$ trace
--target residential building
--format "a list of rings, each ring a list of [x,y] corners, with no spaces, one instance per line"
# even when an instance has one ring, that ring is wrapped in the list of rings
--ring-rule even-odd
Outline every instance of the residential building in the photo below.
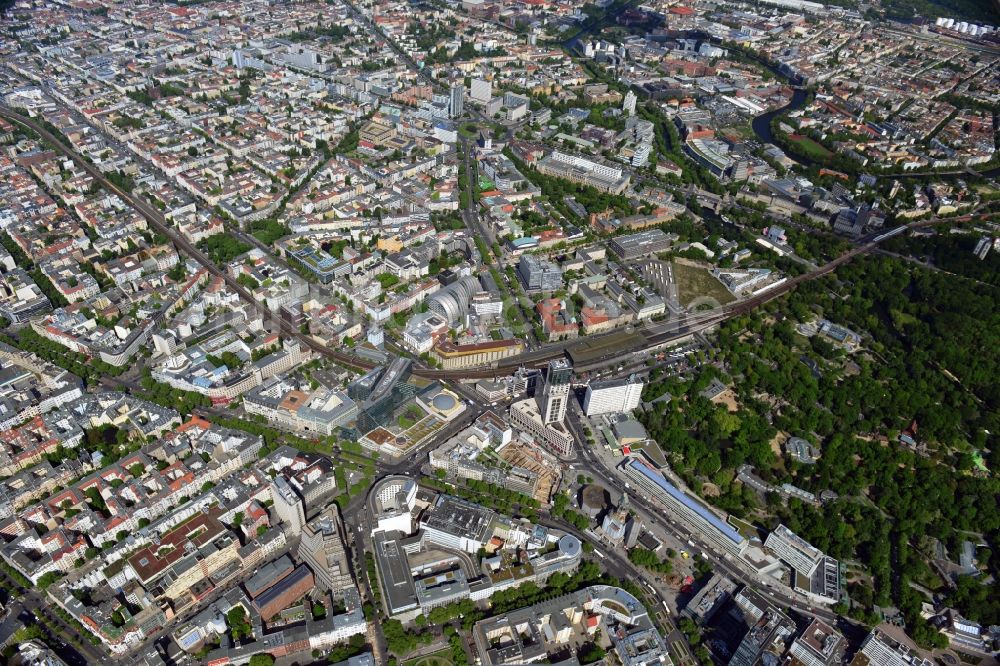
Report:
[[[537,301],[535,308],[538,313],[545,339],[552,341],[571,339],[579,337],[579,325],[575,316],[570,313],[565,299],[555,298],[548,298]]]
[[[446,317],[434,311],[419,313],[412,316],[407,323],[403,331],[403,340],[406,347],[418,355],[430,352],[436,342],[447,336],[450,326]],[[452,304],[453,300],[447,299],[444,304]]]

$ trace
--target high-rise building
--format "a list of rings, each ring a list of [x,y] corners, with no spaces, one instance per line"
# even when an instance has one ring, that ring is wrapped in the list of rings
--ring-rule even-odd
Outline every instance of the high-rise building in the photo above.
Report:
[[[291,486],[286,478],[280,474],[272,480],[271,491],[275,512],[281,521],[289,526],[288,532],[293,536],[301,534],[305,521],[304,508],[302,499]]]
[[[764,653],[783,654],[795,632],[795,623],[778,608],[770,603],[767,598],[749,589],[743,589],[734,596],[736,618],[740,616],[748,631],[734,652],[729,666],[753,666],[761,661]]]
[[[630,378],[591,382],[588,386],[583,405],[584,411],[587,416],[630,411],[639,406],[644,385],[643,381],[634,376],[628,377]]]
[[[571,387],[572,367],[566,359],[557,359],[549,362],[548,369],[543,389],[539,397],[539,410],[544,424],[559,423],[564,422]]]
[[[536,369],[520,367],[514,372],[510,386],[510,394],[513,396],[521,396],[534,397],[541,374],[540,370]]]
[[[992,246],[992,239],[987,236],[983,236],[977,243],[972,253],[981,260],[984,260]]]
[[[375,347],[382,348],[384,341],[384,332],[381,326],[376,324],[370,327],[367,332],[367,341]]]
[[[842,663],[845,642],[843,637],[832,627],[815,617],[803,633],[794,641],[788,651],[793,660],[793,664],[805,666],[831,666]]]
[[[463,84],[459,83],[451,87],[449,97],[449,104],[448,109],[449,117],[454,118],[460,117],[464,112],[464,95],[465,89]]]
[[[0,519],[6,519],[14,514],[14,506],[13,499],[7,485],[5,484],[0,484]]]
[[[800,574],[807,577],[811,576],[822,563],[823,553],[790,530],[782,524],[776,527],[768,536],[764,545],[773,552],[778,558],[787,563]]]
[[[634,116],[635,114],[637,99],[635,93],[629,90],[624,97],[623,106],[623,111],[629,115],[627,116]]]
[[[473,101],[479,102],[485,104],[492,98],[492,82],[484,79],[473,79],[471,83],[470,96]]]
[[[302,531],[298,552],[299,558],[308,565],[313,572],[318,586],[331,592],[335,597],[340,596],[355,585],[350,571],[349,560],[344,544],[344,531],[336,505],[331,505],[322,514],[305,525]]]

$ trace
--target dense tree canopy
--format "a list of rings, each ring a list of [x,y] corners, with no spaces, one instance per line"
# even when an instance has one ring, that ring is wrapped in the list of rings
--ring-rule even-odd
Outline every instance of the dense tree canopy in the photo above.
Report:
[[[999,570],[995,547],[1000,536],[997,480],[975,469],[980,455],[989,470],[1000,464],[1000,446],[994,434],[1000,429],[1000,293],[996,286],[920,268],[888,256],[857,259],[827,279],[806,283],[769,311],[730,320],[719,330],[718,365],[694,379],[657,379],[647,388],[647,398],[667,392],[674,398],[662,409],[647,412],[641,417],[674,466],[696,491],[707,481],[719,488],[705,498],[725,510],[760,521],[768,528],[780,521],[835,558],[863,563],[870,575],[851,584],[856,615],[868,620],[872,605],[894,605],[902,609],[912,636],[926,646],[941,642],[937,633],[919,618],[920,602],[927,599],[908,584],[912,581],[948,592],[928,566],[933,538],[941,541],[955,560],[962,541],[985,541],[991,548],[979,554],[995,577]],[[766,513],[757,512],[755,493],[733,480],[737,468],[747,462],[769,484],[791,483],[815,494],[832,489],[840,499],[822,506],[768,496]],[[963,577],[949,601],[967,616],[989,625],[1000,621],[1000,588]],[[864,350],[850,356],[829,343],[799,335],[795,324],[822,316],[865,335]],[[778,432],[808,438],[822,453],[814,466],[776,456],[770,444]],[[734,413],[701,397],[700,392],[717,376],[735,388],[740,406]],[[915,423],[918,449],[902,443],[898,435]]]

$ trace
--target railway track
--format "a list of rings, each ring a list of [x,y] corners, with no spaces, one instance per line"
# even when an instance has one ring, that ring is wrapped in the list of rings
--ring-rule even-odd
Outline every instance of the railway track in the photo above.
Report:
[[[362,371],[374,368],[374,363],[323,345],[275,313],[183,236],[177,233],[158,210],[140,198],[110,182],[98,169],[38,123],[5,106],[0,106],[0,116],[36,133],[84,170],[107,190],[116,194],[143,216],[149,224],[213,276],[222,279],[231,290],[277,328],[280,334],[293,338],[312,351],[342,365]],[[606,357],[594,360],[611,362],[652,346],[666,344],[706,330],[726,320],[746,313],[789,292],[801,283],[826,276],[854,258],[875,249],[882,241],[911,229],[941,223],[937,218],[908,223],[878,236],[868,237],[860,244],[817,269],[790,279],[772,289],[742,301],[706,313],[689,315],[685,320],[673,322],[674,331],[646,329],[637,332],[636,343],[626,348],[620,348]],[[543,367],[551,360],[565,356],[574,344],[555,346],[505,359],[489,367],[448,370],[414,367],[413,374],[423,378],[441,380],[484,379],[505,375],[519,367]],[[619,332],[581,338],[576,344],[591,342]],[[975,219],[975,214],[952,220],[958,222]]]

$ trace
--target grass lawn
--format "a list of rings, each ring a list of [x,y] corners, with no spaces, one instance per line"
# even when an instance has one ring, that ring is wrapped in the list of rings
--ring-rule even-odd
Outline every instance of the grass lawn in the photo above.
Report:
[[[407,430],[418,422],[425,414],[417,407],[411,405],[398,419],[398,424],[402,429]]]
[[[899,327],[904,327],[919,323],[919,320],[915,317],[909,314],[896,309],[890,309],[890,315],[894,323]]]
[[[651,444],[639,443],[635,445],[630,445],[630,448],[634,451],[643,451],[656,463],[661,466],[666,466],[668,462],[660,446],[654,443]]]
[[[737,528],[737,529],[741,535],[748,539],[757,538],[761,538],[760,530],[750,523],[746,521],[730,516],[729,521],[730,524]],[[766,533],[764,536],[766,539]]]
[[[398,277],[390,273],[382,273],[375,276],[375,279],[380,282],[383,290],[388,289],[398,284],[400,281]]]
[[[833,154],[827,149],[809,137],[803,135],[791,134],[789,139],[799,145],[810,158],[817,159],[823,159],[828,157]]]
[[[453,666],[450,649],[445,649],[425,656],[419,657],[403,662],[403,666]]]
[[[678,297],[681,305],[686,307],[699,298],[707,297],[715,300],[721,305],[728,304],[736,299],[707,269],[675,261],[673,265],[673,274],[678,286]]]

